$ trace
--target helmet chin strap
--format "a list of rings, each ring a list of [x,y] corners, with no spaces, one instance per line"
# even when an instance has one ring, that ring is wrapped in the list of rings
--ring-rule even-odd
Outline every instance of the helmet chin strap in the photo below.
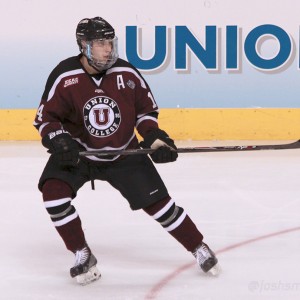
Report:
[[[94,69],[98,72],[102,72],[105,70],[103,69],[98,69],[93,63],[91,59],[86,59],[88,60],[88,64]]]

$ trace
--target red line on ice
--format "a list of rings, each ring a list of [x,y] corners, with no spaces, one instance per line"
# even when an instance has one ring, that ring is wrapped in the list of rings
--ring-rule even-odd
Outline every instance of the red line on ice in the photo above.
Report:
[[[146,294],[145,299],[146,300],[151,300],[155,299],[161,290],[172,280],[179,275],[184,271],[192,267],[194,267],[195,263],[195,262],[181,266],[174,271],[162,279],[152,287],[150,291]],[[227,252],[233,249],[237,248],[256,242],[277,236],[296,231],[300,230],[300,227],[294,227],[296,228],[292,228],[276,232],[261,236],[257,237],[228,246],[217,251],[216,250],[216,254]]]

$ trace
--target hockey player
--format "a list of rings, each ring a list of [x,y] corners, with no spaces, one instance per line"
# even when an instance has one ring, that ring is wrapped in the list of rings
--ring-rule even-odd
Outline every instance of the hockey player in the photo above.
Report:
[[[81,285],[99,279],[100,273],[97,267],[97,261],[86,241],[79,215],[71,202],[76,196],[77,192],[86,182],[91,181],[93,188],[95,179],[107,181],[113,187],[118,190],[129,203],[132,210],[142,209],[155,220],[181,244],[194,255],[203,272],[217,273],[217,259],[214,254],[203,241],[203,237],[183,208],[175,204],[152,162],[159,163],[173,162],[177,159],[176,146],[167,133],[159,128],[157,120],[158,108],[148,85],[137,69],[127,62],[118,57],[117,38],[113,27],[106,21],[99,17],[81,19],[76,30],[76,37],[80,52],[78,56],[71,57],[59,63],[49,76],[34,123],[42,138],[42,143],[51,155],[41,176],[38,186],[42,193],[45,207],[57,231],[63,240],[67,249],[75,253],[75,264],[70,270],[70,275],[76,278]],[[156,149],[150,158],[145,155],[107,157],[103,158],[94,156],[80,157],[79,150],[113,149],[133,149],[140,148],[135,132],[135,128],[143,138],[141,147]]]

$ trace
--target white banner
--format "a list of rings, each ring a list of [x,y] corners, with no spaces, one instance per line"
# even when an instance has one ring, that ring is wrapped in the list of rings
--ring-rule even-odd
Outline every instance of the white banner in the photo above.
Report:
[[[75,30],[78,22],[85,17],[101,16],[113,25],[119,40],[119,51],[120,57],[128,60],[140,70],[149,84],[160,107],[180,107],[184,108],[203,107],[219,108],[234,107],[300,107],[299,70],[299,22],[300,0],[275,1],[261,0],[246,1],[242,0],[205,1],[179,0],[126,1],[118,0],[107,2],[96,0],[90,0],[85,2],[49,0],[37,1],[16,0],[11,2],[1,1],[0,8],[3,13],[1,20],[1,69],[2,87],[0,91],[0,108],[35,108],[39,103],[47,78],[51,71],[61,60],[79,53],[75,38]]]

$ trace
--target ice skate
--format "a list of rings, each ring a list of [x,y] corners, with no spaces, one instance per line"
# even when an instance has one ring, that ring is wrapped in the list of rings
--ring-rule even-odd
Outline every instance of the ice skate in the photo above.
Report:
[[[203,272],[208,273],[214,276],[220,275],[219,274],[221,270],[220,267],[218,263],[218,260],[215,255],[213,251],[204,243],[201,244],[201,245],[197,247],[193,253],[196,259],[199,266],[203,271]]]
[[[85,285],[99,279],[101,275],[96,265],[97,261],[96,257],[92,254],[90,249],[87,245],[84,248],[75,252],[75,264],[70,270],[70,274],[72,278],[76,277],[77,282],[82,285]]]

